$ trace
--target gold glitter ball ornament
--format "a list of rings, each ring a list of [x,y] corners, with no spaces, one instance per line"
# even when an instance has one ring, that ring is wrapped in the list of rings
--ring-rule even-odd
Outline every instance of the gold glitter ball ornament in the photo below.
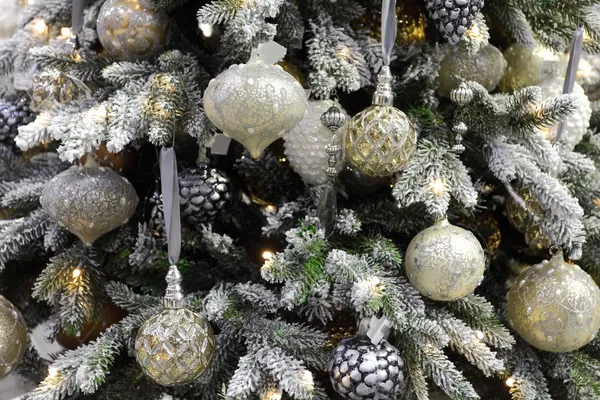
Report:
[[[8,375],[20,361],[26,352],[28,345],[28,333],[23,316],[17,308],[9,301],[0,294],[0,380]]]
[[[411,159],[416,149],[417,139],[416,131],[410,119],[401,111],[393,106],[392,77],[389,67],[384,66],[379,74],[377,88],[373,97],[373,105],[360,112],[351,119],[348,125],[345,147],[346,153],[346,160],[350,167],[368,176],[375,177],[386,177],[403,170]]]
[[[418,0],[413,1],[404,1],[396,6],[396,11],[397,33],[395,41],[397,45],[403,45],[413,43],[418,44],[423,42],[426,38],[426,32],[427,18],[421,11]],[[381,40],[381,7],[375,7],[364,14],[359,18],[352,21],[351,26],[357,30],[367,30],[370,37],[375,38],[379,43]]]
[[[538,349],[554,353],[573,351],[590,342],[596,335],[600,327],[600,290],[589,275],[576,265],[570,265],[564,261],[562,251],[557,251],[551,259],[531,267],[520,275],[507,295],[509,322],[522,338]]]
[[[169,18],[165,12],[155,11],[153,0],[107,0],[101,7],[97,21],[97,29],[98,37],[107,54],[123,60],[133,61],[147,59],[161,51],[166,45],[169,29]]]
[[[543,218],[544,212],[536,198],[532,194],[530,190],[525,187],[519,187],[516,192],[523,200],[527,206],[527,210],[519,205],[512,196],[508,196],[505,203],[507,215],[511,225],[525,235],[525,240],[528,246],[534,250],[543,250],[548,249],[551,245],[550,241],[535,221],[534,216],[538,218]]]
[[[462,79],[469,81],[474,81],[484,86],[486,90],[490,91],[494,89],[502,79],[507,64],[501,52],[495,47],[491,45],[483,46],[476,54],[470,54],[464,47],[458,46],[453,46],[447,47],[447,53],[440,65],[437,91],[442,97],[450,98],[452,90],[458,88]]]
[[[301,84],[278,65],[269,65],[257,59],[244,64],[233,65],[210,82],[204,94],[204,107],[209,120],[226,135],[244,145],[255,159],[259,157],[263,150],[277,139],[284,135],[301,121],[307,110],[307,97]]]
[[[83,98],[85,94],[79,86],[65,74],[57,70],[52,69],[39,72],[33,76],[33,83],[31,95],[31,109],[37,112],[47,111],[51,109],[57,104],[61,104],[76,100]]]
[[[484,252],[479,242],[471,232],[450,224],[446,218],[438,221],[433,225],[417,234],[410,243],[406,252],[405,261],[405,268],[410,283],[423,295],[434,300],[443,301],[452,301],[463,297],[473,292],[483,279],[485,268],[485,257]]]

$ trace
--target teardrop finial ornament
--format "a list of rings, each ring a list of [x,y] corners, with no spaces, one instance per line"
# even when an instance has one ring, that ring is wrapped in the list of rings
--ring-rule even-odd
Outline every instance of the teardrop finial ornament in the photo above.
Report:
[[[331,106],[326,112],[322,114],[321,119],[322,124],[326,127],[333,132],[335,132],[345,124],[347,119],[345,113],[341,111],[337,106]]]

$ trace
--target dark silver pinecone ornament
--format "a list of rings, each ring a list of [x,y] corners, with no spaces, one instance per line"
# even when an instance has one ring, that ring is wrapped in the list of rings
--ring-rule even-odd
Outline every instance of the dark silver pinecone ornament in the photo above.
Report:
[[[34,121],[36,115],[30,108],[30,100],[24,95],[13,95],[0,99],[0,143],[11,147],[15,147],[14,139],[18,133],[18,127]]]
[[[367,399],[388,400],[396,399],[395,395],[398,389],[404,386],[404,376],[402,370],[404,365],[397,349],[390,345],[387,341],[383,340],[375,346],[367,336],[359,335],[342,341],[333,352],[328,367],[331,383],[334,389],[343,397],[350,400],[360,400]]]
[[[229,178],[223,172],[205,165],[201,165],[198,167],[187,169],[180,173],[179,178],[179,183],[181,214],[183,219],[192,224],[211,222],[230,204],[232,196],[232,190]]]
[[[438,29],[447,41],[452,44],[458,43],[463,35],[470,27],[477,14],[484,5],[484,0],[426,0],[426,5],[430,18],[433,19]]]

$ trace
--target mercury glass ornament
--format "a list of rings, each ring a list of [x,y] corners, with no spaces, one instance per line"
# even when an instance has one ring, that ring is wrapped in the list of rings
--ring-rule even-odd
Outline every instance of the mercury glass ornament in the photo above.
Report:
[[[504,53],[504,57],[507,62],[507,68],[500,84],[500,89],[504,92],[510,92],[531,86],[535,86],[545,80],[564,75],[567,65],[567,60],[565,56],[557,53],[548,48],[538,45],[533,49],[528,49],[517,43],[515,43],[508,48]]]
[[[508,318],[512,326],[522,338],[538,349],[550,352],[569,352],[580,348],[591,341],[596,335],[600,327],[600,290],[589,275],[578,266],[569,264],[564,261],[562,251],[556,251],[553,257],[524,271],[517,279],[507,295],[508,307]]]
[[[29,124],[35,120],[36,115],[30,108],[29,99],[25,96],[13,96],[15,95],[0,99],[0,143],[14,147],[14,139],[18,133],[18,127]]]
[[[268,65],[258,59],[253,59],[247,63],[233,65],[210,82],[204,94],[204,107],[209,120],[226,135],[243,144],[250,152],[253,158],[257,158],[267,146],[296,126],[305,115],[307,108],[306,94],[300,83],[278,65]]]
[[[52,109],[58,103],[64,103],[82,98],[84,94],[78,85],[65,74],[57,70],[51,69],[37,73],[33,77],[33,83],[31,95],[32,100],[30,108],[37,112],[46,111]]]
[[[375,346],[367,336],[358,335],[352,338],[341,341],[333,352],[328,365],[328,369],[332,386],[342,397],[349,400],[372,399],[394,399],[398,388],[404,384],[404,376],[402,371],[404,364],[397,349],[384,340]]]
[[[97,31],[100,42],[108,55],[124,60],[133,61],[147,59],[161,51],[165,46],[168,38],[169,26],[169,18],[166,12],[155,10],[155,3],[151,0],[106,0],[101,8],[97,20]]]
[[[95,240],[116,228],[126,223],[133,214],[139,201],[134,188],[127,179],[110,169],[101,167],[86,167],[74,166],[57,175],[46,184],[40,202],[44,210],[61,225],[81,239],[84,244],[91,246]]]
[[[563,122],[564,130],[560,141],[563,147],[569,150],[573,150],[578,143],[580,142],[590,126],[590,122],[592,114],[591,104],[583,88],[576,82],[572,94],[576,96],[578,100],[577,109]],[[538,84],[542,91],[542,99],[547,100],[559,96],[563,94],[564,78],[557,77]],[[553,142],[556,138],[558,125],[547,130],[539,132]]]
[[[284,138],[285,154],[293,170],[301,176],[305,182],[311,185],[319,185],[324,184],[327,180],[327,176],[323,171],[328,165],[329,156],[326,151],[326,147],[331,144],[334,137],[333,132],[322,123],[321,118],[334,104],[341,111],[343,116],[348,116],[342,108],[334,102],[329,100],[322,101],[318,100],[308,101],[307,112],[305,116],[296,127],[292,128]],[[335,142],[338,146],[342,145],[341,135],[335,135]],[[344,131],[347,125],[345,122],[338,129]],[[337,163],[338,172],[343,167],[343,163]]]
[[[21,360],[26,352],[28,345],[28,331],[23,317],[19,310],[9,301],[0,294],[0,380],[8,375]]]
[[[377,88],[373,97],[372,105],[354,116],[349,122],[345,145],[346,153],[346,160],[350,166],[366,175],[376,177],[390,176],[404,169],[412,157],[416,149],[417,135],[413,124],[403,112],[393,106],[392,77],[389,67],[384,66],[378,76]]]
[[[406,252],[405,261],[405,269],[411,284],[423,295],[434,300],[443,301],[450,301],[459,299],[473,292],[483,279],[485,268],[485,256],[482,246],[474,235],[469,231],[450,224],[446,218],[438,221],[433,225],[417,234],[410,243]]]
[[[438,80],[438,92],[442,97],[450,98],[452,90],[458,87],[462,79],[469,81],[474,81],[482,85],[489,91],[493,90],[498,84],[502,78],[507,64],[501,52],[495,47],[490,44],[481,48],[475,55],[469,54],[468,50],[460,46],[447,48],[447,53],[442,61],[440,65]]]
[[[207,320],[199,314],[183,307],[184,303],[184,296],[180,285],[182,278],[176,266],[171,266],[166,278],[168,285],[164,301],[165,309],[144,322],[138,332],[135,342],[135,355],[138,363],[146,375],[159,384],[165,386],[174,386],[181,385],[195,381],[205,372],[211,363],[215,347],[215,337],[211,326]]]
[[[217,169],[208,167],[210,166],[203,164],[198,167],[185,170],[180,173],[179,178],[180,203],[182,216],[186,221],[192,224],[197,224],[211,222],[226,209],[231,202],[232,194],[232,190],[229,178],[224,173]]]
[[[527,209],[523,208],[511,195],[507,197],[505,205],[508,218],[511,224],[518,230],[525,235],[525,240],[528,246],[535,250],[541,250],[548,249],[551,245],[549,238],[543,232],[540,227],[536,222],[536,218],[544,218],[544,211],[540,204],[532,194],[530,190],[525,187],[518,187],[517,193],[525,203]]]
[[[451,44],[457,44],[470,27],[473,21],[484,4],[484,0],[426,0],[426,7],[430,17],[435,22],[436,26],[444,38]]]

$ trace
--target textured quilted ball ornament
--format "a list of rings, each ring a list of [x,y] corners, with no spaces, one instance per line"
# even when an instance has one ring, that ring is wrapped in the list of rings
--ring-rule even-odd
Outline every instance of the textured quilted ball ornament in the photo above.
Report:
[[[101,8],[97,20],[97,31],[100,42],[108,55],[124,60],[134,61],[146,59],[160,52],[166,45],[169,29],[169,19],[167,13],[154,10],[154,2],[150,0],[106,0]]]
[[[484,0],[426,0],[426,7],[430,17],[435,22],[436,26],[444,38],[451,44],[457,44],[470,27],[473,21],[484,4]]]
[[[393,106],[392,77],[389,67],[384,66],[378,76],[377,88],[373,97],[372,105],[354,116],[349,122],[345,146],[347,163],[354,169],[372,177],[383,177],[392,175],[403,170],[412,157],[416,149],[417,135],[413,124],[403,112]]]
[[[573,150],[587,132],[589,127],[592,114],[591,104],[583,88],[576,82],[572,93],[578,98],[578,109],[563,121],[564,129],[561,139],[561,143],[565,149]],[[542,96],[543,100],[551,99],[563,94],[564,78],[558,77],[540,83],[539,86],[542,90]],[[558,126],[552,128],[543,135],[553,142],[556,137],[556,133]]]
[[[9,301],[0,294],[0,379],[8,375],[21,360],[28,347],[28,333],[23,316],[17,308]]]
[[[14,145],[14,139],[18,132],[18,126],[27,125],[35,120],[35,113],[30,109],[28,97],[22,96],[10,96],[5,98],[0,99],[0,143],[13,147]]]
[[[307,112],[305,116],[296,127],[292,128],[288,134],[284,137],[285,154],[293,170],[297,173],[310,185],[318,185],[323,184],[328,180],[324,170],[328,165],[328,160],[329,156],[326,151],[326,147],[331,144],[334,136],[331,130],[324,125],[321,120],[321,116],[329,110],[336,103],[330,100],[320,101],[308,101]],[[335,145],[342,146],[341,135],[336,135],[336,140]],[[344,123],[339,129],[345,130],[347,124]],[[338,170],[344,166],[338,164]]]
[[[486,90],[491,91],[496,87],[503,77],[506,66],[506,62],[500,50],[490,44],[481,48],[478,52],[473,55],[469,54],[466,48],[459,46],[447,48],[447,52],[440,65],[438,82],[438,92],[442,97],[450,98],[452,90],[457,88],[463,79],[469,81],[474,81],[484,86]]]
[[[485,268],[485,256],[482,246],[473,234],[469,231],[449,223],[447,219],[443,219],[416,235],[410,243],[406,252],[405,267],[410,283],[423,295],[434,300],[443,301],[450,301],[458,299],[472,293],[483,279]]]
[[[164,300],[165,309],[144,322],[138,332],[135,343],[135,355],[138,363],[146,375],[159,384],[165,386],[176,386],[185,384],[198,379],[211,363],[215,347],[215,337],[211,326],[208,321],[199,314],[183,307],[183,295],[180,284],[182,280],[176,266],[171,266],[166,279],[168,283],[167,291]]]
[[[384,340],[375,346],[367,336],[360,335],[341,341],[332,354],[328,365],[328,369],[332,386],[343,398],[350,400],[373,399],[393,399],[397,390],[404,383],[404,376],[402,370],[404,365],[397,349]]]
[[[222,172],[217,169],[211,168],[206,165],[201,165],[198,167],[185,170],[179,175],[179,180],[180,202],[182,217],[188,222],[194,224],[204,223],[213,221],[231,202],[232,194],[232,189],[229,178]]]
[[[111,169],[100,167],[86,167],[74,166],[69,169],[60,173],[47,183],[40,199],[41,204],[44,210],[61,225],[81,239],[84,244],[91,246],[95,240],[116,228],[126,223],[133,214],[139,201],[134,188],[129,181]]]
[[[254,158],[258,158],[265,148],[297,125],[305,115],[307,108],[306,94],[300,83],[278,65],[268,65],[260,60],[252,60],[246,64],[233,65],[210,82],[204,94],[204,105],[207,116],[213,124],[228,136],[244,145]]]
[[[571,265],[565,262],[561,251],[557,251],[552,258],[525,270],[517,279],[507,295],[509,321],[522,338],[538,349],[551,352],[566,352],[578,349],[592,340],[596,335],[600,327],[600,290],[589,275],[576,265]]]
[[[79,99],[85,95],[79,86],[65,74],[57,70],[46,70],[33,75],[33,83],[31,95],[32,100],[31,104],[31,108],[38,112],[51,110],[58,102],[60,104]]]

